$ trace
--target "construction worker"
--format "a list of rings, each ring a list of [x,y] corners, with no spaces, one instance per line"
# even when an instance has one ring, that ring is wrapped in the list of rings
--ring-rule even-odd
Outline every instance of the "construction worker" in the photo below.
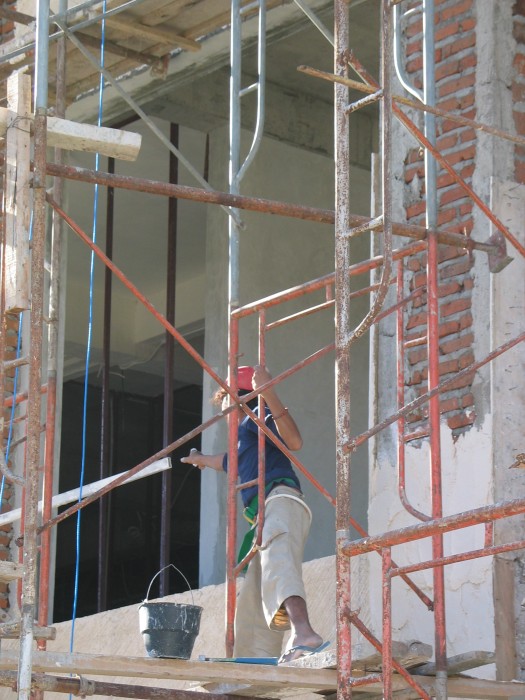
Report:
[[[234,657],[279,657],[279,663],[287,662],[308,654],[314,653],[327,646],[312,627],[309,620],[302,574],[302,560],[305,542],[310,528],[311,512],[304,500],[299,481],[288,458],[266,437],[265,458],[266,492],[264,525],[261,546],[249,564],[237,601],[235,620],[235,636]],[[265,424],[294,452],[302,448],[302,437],[294,420],[279,398],[275,389],[271,387],[261,392],[266,404]],[[255,480],[258,474],[258,427],[249,417],[241,412],[238,435],[238,475],[241,484]],[[272,379],[266,367],[258,365],[254,367],[238,367],[239,396],[244,395],[265,385]],[[209,467],[218,471],[227,471],[227,454],[206,455],[194,451],[181,461],[202,469]],[[252,524],[252,535],[255,531],[257,512],[257,485],[241,490],[245,516]],[[223,410],[228,404],[228,395],[220,388],[214,398],[216,403],[221,402]],[[291,630],[286,652],[281,655],[284,631]],[[257,398],[248,403],[257,414]]]

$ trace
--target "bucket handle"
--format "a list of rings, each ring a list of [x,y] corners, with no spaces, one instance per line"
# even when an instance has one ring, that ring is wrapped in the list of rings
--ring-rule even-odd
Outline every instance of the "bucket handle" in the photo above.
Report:
[[[149,593],[154,580],[160,574],[165,570],[170,567],[174,569],[182,576],[186,583],[190,592],[192,600],[192,604],[194,605],[194,601],[193,592],[188,580],[184,574],[172,563],[165,566],[154,575],[149,584],[147,591],[146,597],[144,602],[147,602],[149,597]]]

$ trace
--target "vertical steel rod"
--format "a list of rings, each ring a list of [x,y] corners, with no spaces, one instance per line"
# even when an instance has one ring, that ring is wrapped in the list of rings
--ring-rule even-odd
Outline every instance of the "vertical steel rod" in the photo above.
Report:
[[[351,679],[351,626],[347,617],[351,607],[351,562],[340,552],[340,541],[349,536],[351,485],[350,476],[351,456],[344,448],[350,436],[350,350],[348,341],[350,334],[350,288],[348,270],[350,263],[350,245],[345,235],[349,227],[350,204],[349,167],[350,162],[349,143],[349,121],[345,111],[349,100],[349,89],[338,83],[334,84],[335,151],[335,282],[336,398],[336,581],[338,700],[350,700],[352,696]],[[334,61],[334,73],[347,76],[346,54],[348,50],[349,32],[348,8],[345,0],[335,0],[334,13],[334,36],[335,40]]]
[[[382,550],[382,596],[383,618],[383,634],[382,657],[383,691],[383,696],[385,700],[391,700],[393,687],[392,678],[393,669],[392,660],[392,579],[390,574],[390,570],[392,565],[391,554],[391,549],[387,547]]]
[[[172,471],[168,470],[162,473],[161,502],[160,570],[162,570],[159,579],[159,596],[166,596],[169,592],[170,553],[171,531],[171,509]],[[167,275],[166,280],[166,319],[175,326],[176,268],[177,235],[178,227],[177,223],[178,203],[176,199],[171,199],[168,203]],[[174,354],[175,344],[173,336],[166,330],[165,339],[164,398],[163,405],[163,446],[170,444],[173,439],[173,409]],[[169,175],[170,183],[178,184],[178,160],[170,151],[169,160]],[[171,123],[170,128],[170,140],[178,149],[179,145],[179,125]]]
[[[429,232],[427,262],[427,321],[428,343],[428,390],[432,391],[439,383],[439,308],[438,243],[435,233],[431,233],[437,224],[437,164],[432,154],[425,150],[426,225]],[[433,569],[434,592],[435,647],[436,675],[436,700],[444,700],[447,696],[447,670],[444,567],[437,567]],[[432,518],[442,518],[441,432],[440,427],[440,398],[437,394],[429,400],[430,452]],[[423,42],[424,102],[432,107],[435,106],[435,16],[434,0],[423,0]],[[424,130],[425,136],[434,148],[436,144],[436,127],[434,113],[424,112]],[[443,556],[443,536],[437,533],[432,540],[433,557],[437,559]]]
[[[238,454],[237,450],[239,414],[241,409],[238,407],[228,415],[228,470],[227,517],[226,568],[226,655],[232,657],[234,640],[234,622],[236,599],[236,578],[235,574],[237,535],[237,496],[236,487],[238,471]],[[229,320],[229,382],[232,392],[237,394],[238,388],[237,361],[239,342],[239,324],[237,319],[230,315]],[[232,401],[231,396],[229,400],[231,406]]]
[[[108,476],[111,462],[111,404],[110,381],[111,353],[112,286],[112,275],[110,269],[105,267],[104,276],[103,357],[101,409],[101,433],[99,478],[103,479]],[[112,495],[108,494],[99,500],[99,526],[97,588],[97,610],[101,612],[107,610],[108,580],[110,515]],[[109,259],[113,259],[114,229],[114,188],[108,188],[107,192],[105,252]],[[111,158],[108,161],[108,171],[115,173],[115,159]]]

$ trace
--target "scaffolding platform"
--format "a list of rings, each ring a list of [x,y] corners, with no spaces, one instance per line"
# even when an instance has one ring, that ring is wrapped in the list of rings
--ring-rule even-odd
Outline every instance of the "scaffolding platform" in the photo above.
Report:
[[[179,691],[186,699],[190,695],[200,698],[204,690],[213,700],[214,696],[233,696],[271,698],[285,698],[313,693],[328,696],[335,694],[337,689],[336,655],[334,651],[327,651],[277,666],[240,663],[222,663],[202,661],[35,651],[33,655],[33,672],[49,674],[74,674],[86,683],[92,683],[85,676],[106,677],[128,679],[138,678],[193,683],[195,689],[180,691],[170,689],[176,698]],[[459,670],[465,670],[494,662],[493,652],[473,651],[449,659],[448,692],[450,696],[465,698],[508,698],[525,696],[525,682],[481,679],[459,674]],[[414,679],[429,696],[435,695],[435,677],[431,663],[423,663],[417,659],[423,657],[422,648],[429,646],[418,643],[419,648],[396,641],[393,648],[398,660],[409,671]],[[377,653],[356,660],[352,678],[356,684],[352,690],[368,700],[382,697],[382,682],[380,677],[373,683],[358,685],[367,674],[381,672],[381,656]],[[419,696],[398,673],[393,675],[393,690],[396,696],[408,700]],[[18,653],[4,649],[0,655],[0,673],[16,670],[18,663]],[[147,688],[153,698],[157,688]]]

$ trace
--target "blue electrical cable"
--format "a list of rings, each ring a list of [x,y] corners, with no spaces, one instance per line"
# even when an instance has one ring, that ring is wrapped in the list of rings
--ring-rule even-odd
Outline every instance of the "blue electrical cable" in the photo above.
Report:
[[[7,466],[10,455],[10,453],[16,406],[16,398],[18,391],[18,386],[19,368],[16,366],[13,387],[13,402],[11,408],[8,437],[6,447],[5,462]],[[19,319],[17,343],[16,359],[19,359],[21,352],[22,331],[23,317],[23,311],[19,315]],[[5,488],[5,477],[3,475],[0,486],[0,507],[2,506]],[[31,212],[30,219],[29,234],[28,239],[31,243],[33,231],[33,212]]]
[[[10,452],[13,430],[15,410],[16,408],[16,400],[19,368],[17,367],[15,371],[13,389],[13,400],[11,408],[11,412],[5,458],[5,462],[7,466],[10,455]],[[16,358],[20,358],[21,346],[23,313],[19,313],[19,322],[17,344]],[[5,487],[5,476],[3,476],[1,481],[0,490],[0,506],[3,502],[4,493]]]
[[[93,250],[90,259],[88,330],[85,367],[82,427],[82,441],[81,468],[79,492],[79,501],[82,501],[82,491],[84,483],[86,452],[87,420],[88,386],[88,380],[92,338],[93,312],[94,263],[95,259]],[[70,640],[70,653],[73,650],[75,625],[77,610],[80,561],[80,548],[81,518],[82,510],[78,510],[77,514],[76,533],[76,555],[72,622]],[[96,243],[97,229],[98,199],[98,184],[96,184],[94,191],[92,239]],[[101,71],[99,83],[99,100],[97,124],[100,128],[102,122],[104,79]],[[101,23],[101,38],[100,61],[102,68],[104,67],[105,25],[105,18]],[[95,159],[95,171],[99,170],[100,156],[97,152]],[[106,12],[107,0],[103,1],[103,12]]]

